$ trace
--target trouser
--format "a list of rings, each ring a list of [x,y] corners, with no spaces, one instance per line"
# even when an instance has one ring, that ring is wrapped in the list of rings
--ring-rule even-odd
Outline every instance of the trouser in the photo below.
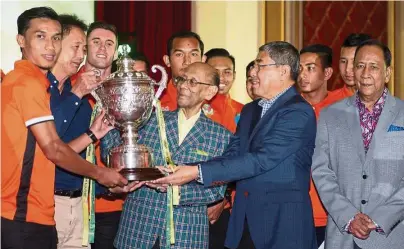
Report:
[[[121,215],[121,211],[114,211],[116,212],[111,212],[95,213],[95,239],[94,243],[91,248],[94,249],[114,249],[113,243],[119,226],[120,217]]]
[[[19,221],[9,220],[1,217],[1,248],[4,249],[57,249],[57,234],[55,226],[51,225],[44,225],[35,223]]]
[[[317,246],[320,247],[320,245],[324,242],[325,238],[325,234],[326,226],[323,226],[319,227],[315,227],[317,242]]]
[[[210,224],[209,229],[209,249],[223,249],[224,247],[227,229],[229,221],[230,215],[230,209],[228,208],[223,210],[219,218],[214,224]]]
[[[82,248],[90,248],[89,245],[82,247],[83,231],[83,214],[82,199],[81,197],[71,198],[71,197],[55,195],[55,217],[58,240],[57,248],[60,249],[67,248],[65,249]]]

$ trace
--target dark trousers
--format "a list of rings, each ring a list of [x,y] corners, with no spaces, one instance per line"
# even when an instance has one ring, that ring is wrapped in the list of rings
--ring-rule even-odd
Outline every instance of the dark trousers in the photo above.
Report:
[[[326,226],[321,226],[323,227],[315,227],[316,232],[317,244],[318,247],[324,242],[325,238],[325,234]]]
[[[113,243],[119,226],[120,217],[121,215],[121,211],[112,212],[98,213],[95,214],[95,229],[94,242],[91,248],[94,249],[114,249]]]
[[[249,230],[248,225],[246,220],[245,219],[244,226],[242,237],[240,242],[237,248],[238,249],[255,249],[255,247],[252,240]]]
[[[57,249],[57,234],[56,227],[51,225],[44,225],[35,223],[18,221],[9,220],[1,217],[1,248],[4,249]]]
[[[228,208],[223,210],[219,218],[214,224],[210,224],[209,229],[209,249],[223,249],[224,247],[225,239],[230,216],[230,209]]]

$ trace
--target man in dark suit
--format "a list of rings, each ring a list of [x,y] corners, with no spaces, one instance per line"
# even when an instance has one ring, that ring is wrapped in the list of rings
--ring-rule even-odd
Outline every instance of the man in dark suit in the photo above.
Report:
[[[206,187],[223,184],[227,182],[236,181],[236,196],[231,216],[225,245],[230,248],[285,249],[316,249],[316,241],[311,204],[309,195],[311,158],[313,153],[316,129],[316,119],[312,108],[299,94],[294,86],[299,73],[299,51],[288,42],[276,41],[261,46],[251,73],[253,79],[252,92],[258,99],[246,105],[242,111],[235,136],[231,140],[223,155],[195,166],[178,166],[176,172],[164,178],[154,181],[155,183],[180,185],[195,180],[201,183]]]

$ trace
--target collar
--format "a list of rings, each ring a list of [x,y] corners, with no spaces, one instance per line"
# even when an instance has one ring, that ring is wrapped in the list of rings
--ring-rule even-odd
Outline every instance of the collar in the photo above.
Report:
[[[34,77],[38,77],[43,78],[39,80],[42,82],[43,82],[47,89],[50,86],[49,82],[46,78],[46,75],[41,71],[39,67],[34,64],[31,61],[24,59],[21,60],[19,60],[14,63],[14,67],[16,70],[20,70],[24,72],[29,74],[33,74]]]
[[[385,87],[382,94],[379,98],[374,105],[372,109],[375,110],[381,110],[383,107],[387,96],[387,92],[388,92],[387,88]],[[359,95],[359,91],[356,95],[355,104],[358,108],[366,108],[364,104],[360,99]]]
[[[258,101],[258,105],[262,107],[265,105],[271,105],[281,96],[293,86],[293,85],[285,89],[281,92],[279,93],[275,96],[270,99],[262,99]]]

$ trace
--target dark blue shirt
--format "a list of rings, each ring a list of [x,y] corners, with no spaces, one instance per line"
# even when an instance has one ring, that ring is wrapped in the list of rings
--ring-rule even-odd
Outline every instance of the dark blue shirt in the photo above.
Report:
[[[84,133],[89,128],[92,111],[92,108],[86,96],[81,99],[71,92],[72,88],[70,78],[65,81],[62,93],[59,92],[58,87],[59,83],[53,74],[50,71],[47,76],[50,83],[49,91],[51,96],[50,99],[50,106],[54,119],[57,132],[63,142],[67,143],[77,138]],[[76,190],[82,188],[83,181],[83,177],[69,172],[59,167],[56,167],[55,184],[55,190]],[[86,150],[79,153],[81,157],[86,158]]]

